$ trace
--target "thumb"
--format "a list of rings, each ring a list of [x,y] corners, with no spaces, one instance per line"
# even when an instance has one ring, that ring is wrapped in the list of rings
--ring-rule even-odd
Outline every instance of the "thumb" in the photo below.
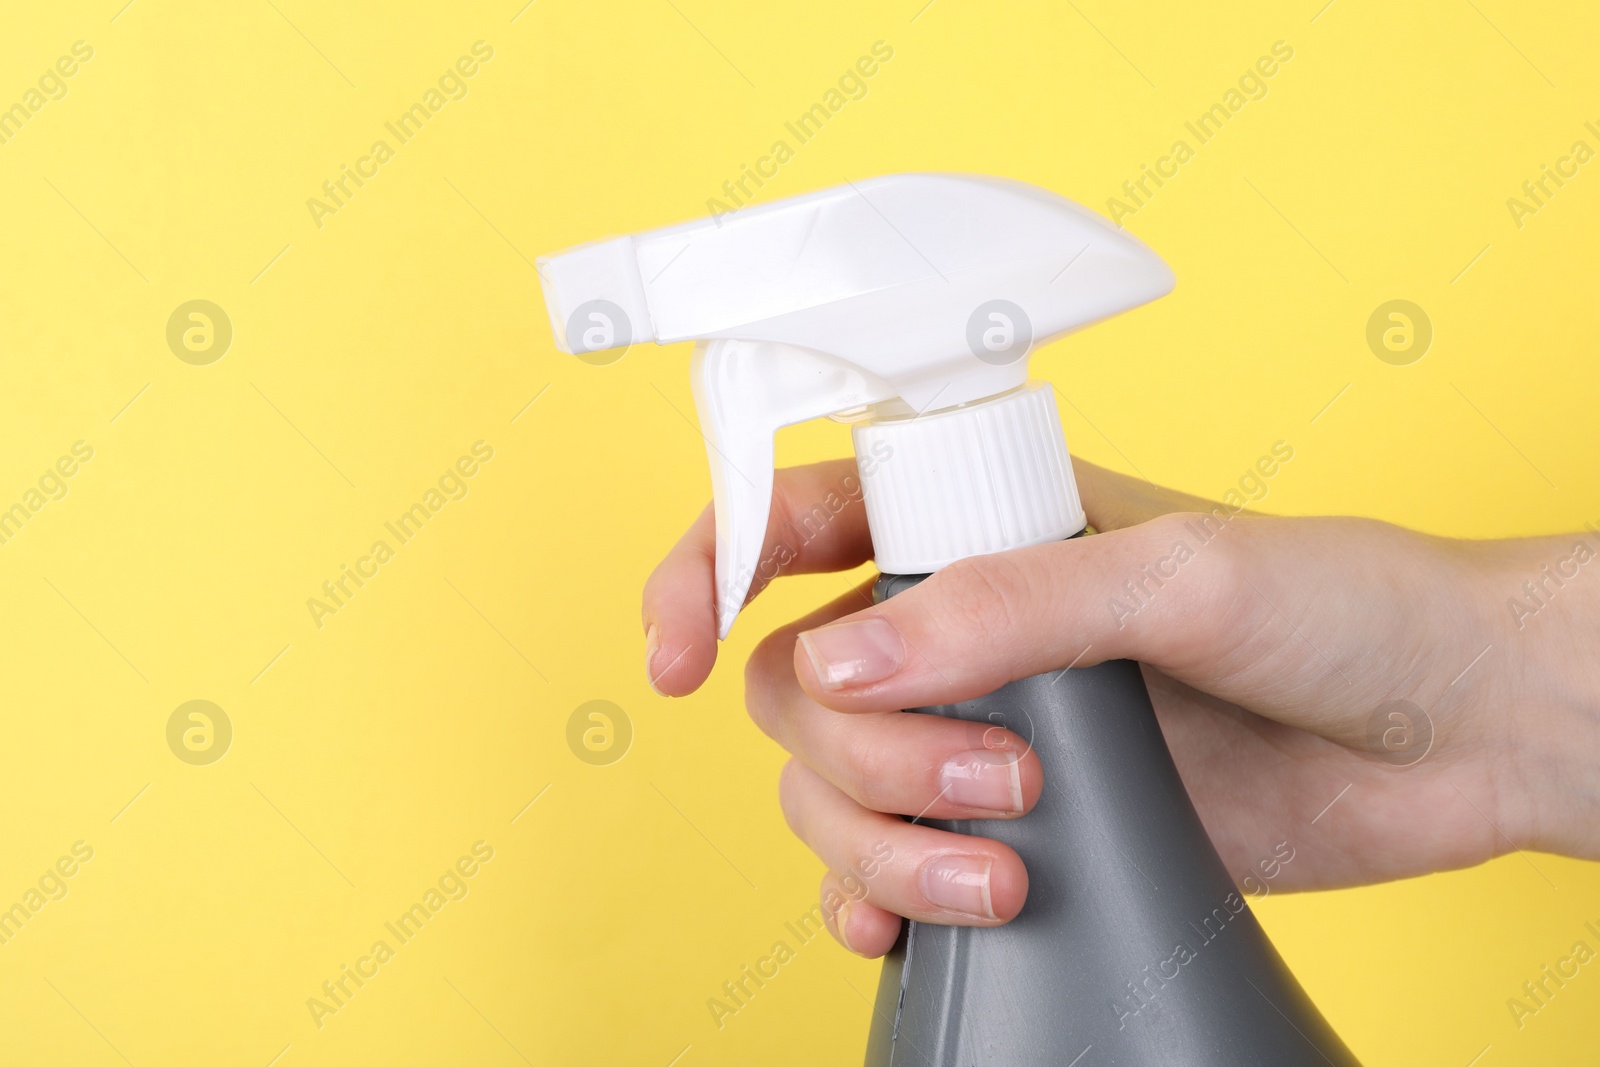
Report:
[[[1377,704],[1400,695],[1428,704],[1443,698],[1463,666],[1483,653],[1482,635],[1495,629],[1498,604],[1467,556],[1411,531],[1367,519],[1247,517],[1220,506],[1206,513],[1170,513],[1124,529],[958,561],[883,603],[799,635],[795,653],[796,676],[815,700],[840,711],[879,711],[950,704],[976,698],[1019,678],[1121,658],[1138,660],[1185,684],[1281,722],[1344,739]]]
[[[1232,634],[1251,631],[1250,620],[1240,615],[1258,610],[1245,593],[1235,533],[1223,525],[1283,520],[1219,519],[1216,515],[1175,513],[1109,532],[958,561],[887,601],[801,635],[795,653],[797,675],[815,699],[842,710],[874,711],[952,703],[981,696],[1012,680],[1067,666],[1088,666],[1111,659],[1134,658],[1181,676],[1191,667],[1221,659]]]

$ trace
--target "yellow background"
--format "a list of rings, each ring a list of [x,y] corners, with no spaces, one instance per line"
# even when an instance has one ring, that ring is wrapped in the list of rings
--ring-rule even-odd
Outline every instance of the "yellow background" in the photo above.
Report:
[[[0,1062],[90,1064],[711,1064],[856,1062],[878,968],[816,940],[719,1031],[704,1003],[812,905],[819,866],[783,829],[773,790],[781,755],[743,717],[740,664],[760,633],[844,588],[837,575],[787,581],[745,615],[706,689],[684,701],[655,697],[642,678],[638,591],[649,569],[710,493],[680,346],[592,366],[554,352],[531,259],[582,241],[692,218],[880,39],[895,57],[759,194],[764,201],[880,173],[926,169],[987,172],[1037,183],[1099,209],[1280,39],[1295,58],[1126,225],[1173,264],[1180,286],[1170,298],[1040,352],[1034,370],[1062,386],[1068,440],[1079,455],[1201,494],[1219,496],[1277,439],[1296,448],[1264,506],[1285,513],[1354,512],[1466,537],[1557,531],[1600,518],[1593,417],[1600,164],[1591,164],[1519,230],[1504,203],[1600,119],[1595,16],[1493,0],[1127,5],[1002,2],[729,4],[690,0],[317,4],[302,0],[100,0],[7,10],[0,39],[0,104],[19,99],[79,39],[95,54],[0,153],[6,236],[0,264],[0,506],[16,501],[78,439],[95,455],[0,553],[5,712],[0,907],[11,904],[80,839],[95,854],[0,952]],[[1367,1065],[1572,1064],[1593,1058],[1600,975],[1586,971],[1519,1032],[1504,1003],[1600,919],[1600,870],[1574,861],[1513,855],[1478,870],[1353,891],[1266,900],[1258,911],[1306,986]],[[469,887],[319,1029],[305,1004],[479,839],[496,850]],[[315,627],[305,604],[480,439],[495,458],[341,610]],[[495,58],[335,215],[316,226],[305,204],[480,39]],[[1363,338],[1373,308],[1398,297],[1426,308],[1437,334],[1426,358],[1403,368],[1378,361]],[[230,752],[209,767],[181,763],[165,743],[168,716],[191,698],[218,703],[236,729]],[[616,702],[633,723],[632,751],[610,767],[581,763],[565,741],[571,711],[593,698]],[[220,362],[191,367],[167,349],[168,315],[197,297],[227,310],[235,338]],[[842,454],[845,431],[828,423],[785,433],[780,462]]]

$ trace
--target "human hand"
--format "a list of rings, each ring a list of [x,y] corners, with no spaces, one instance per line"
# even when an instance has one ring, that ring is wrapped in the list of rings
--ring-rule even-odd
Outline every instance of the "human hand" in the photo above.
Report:
[[[1028,885],[1022,860],[1004,844],[906,822],[898,816],[962,819],[1014,818],[1032,807],[1044,785],[1038,760],[1019,736],[991,730],[975,754],[966,723],[900,710],[958,702],[1045,671],[1121,658],[1138,659],[1174,760],[1220,855],[1241,881],[1276,841],[1301,840],[1294,863],[1277,868],[1273,888],[1334,888],[1471,865],[1518,847],[1600,857],[1599,673],[1586,641],[1600,629],[1600,581],[1577,570],[1596,554],[1575,552],[1576,536],[1476,542],[1437,539],[1366,519],[1253,517],[1076,461],[1077,482],[1095,535],[961,561],[876,607],[865,585],[767,637],[749,659],[746,702],[756,724],[793,755],[780,778],[780,799],[791,828],[830,867],[822,887],[830,929],[852,951],[876,957],[892,947],[902,916],[929,922],[996,926],[1020,912]],[[652,575],[644,594],[648,671],[659,692],[684,696],[705,681],[715,659],[712,514],[707,510]],[[839,461],[779,472],[764,558],[784,574],[848,570],[872,555],[853,461]],[[1431,742],[1398,760],[1381,758],[1392,701],[1414,704],[1413,727],[1431,729]],[[842,873],[876,856],[869,900],[843,891]]]

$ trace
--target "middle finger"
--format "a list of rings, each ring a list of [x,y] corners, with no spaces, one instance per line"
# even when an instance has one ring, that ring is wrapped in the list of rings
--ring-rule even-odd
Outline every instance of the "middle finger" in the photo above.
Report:
[[[852,592],[768,637],[751,656],[746,676],[746,701],[752,720],[766,733],[815,772],[863,806],[877,812],[944,819],[1014,818],[1032,808],[1042,789],[1042,767],[1025,740],[1004,728],[930,715],[883,712],[857,714],[834,711],[809,698],[794,675],[792,651],[797,634],[858,608],[861,594]]]

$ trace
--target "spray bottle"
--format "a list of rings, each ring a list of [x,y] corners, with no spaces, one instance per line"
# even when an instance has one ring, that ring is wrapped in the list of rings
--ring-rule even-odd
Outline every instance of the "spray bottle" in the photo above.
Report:
[[[906,174],[878,178],[704,220],[589,244],[538,261],[557,346],[575,355],[642,342],[696,341],[690,375],[712,475],[716,529],[716,603],[719,637],[726,637],[757,574],[773,492],[775,431],[823,415],[850,422],[883,599],[959,559],[1082,535],[1085,523],[1051,388],[1027,380],[1027,356],[1035,346],[1168,293],[1173,272],[1143,244],[1080,206],[1027,184],[963,175]],[[1253,917],[1203,829],[1167,749],[1136,662],[1112,661],[1021,679],[975,701],[911,710],[1006,727],[1030,742],[1042,761],[1045,786],[1035,810],[1016,820],[941,822],[938,827],[988,836],[1014,847],[1029,869],[1029,894],[1020,915],[1002,928],[946,927],[909,921],[883,968],[865,1062],[870,1067],[1004,1065],[1187,1067],[1354,1067],[1357,1062],[1310,1002]]]

